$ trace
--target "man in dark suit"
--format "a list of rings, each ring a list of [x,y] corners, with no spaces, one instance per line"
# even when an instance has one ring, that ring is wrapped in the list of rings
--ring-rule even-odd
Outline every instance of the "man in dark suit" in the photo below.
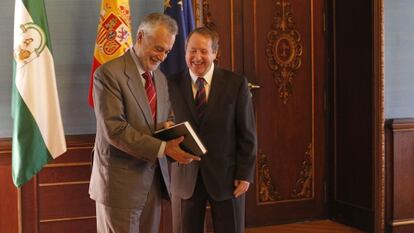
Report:
[[[181,163],[186,164],[197,158],[181,150],[179,146],[182,138],[164,142],[156,138],[152,137],[154,130],[162,128],[164,123],[170,119],[171,113],[167,82],[162,72],[158,70],[158,66],[166,57],[173,45],[177,31],[177,25],[173,19],[163,14],[154,13],[147,16],[139,26],[134,47],[120,57],[100,66],[94,74],[94,107],[97,123],[97,128],[92,172],[89,191],[91,197],[96,203],[96,210],[97,230],[101,233],[158,233],[160,220],[161,196],[163,189],[169,197],[169,176],[166,154]]]
[[[253,181],[256,153],[256,131],[251,96],[246,78],[229,71],[215,67],[214,62],[218,49],[218,36],[216,32],[204,27],[193,30],[187,39],[186,52],[186,62],[189,69],[168,78],[171,103],[173,107],[176,122],[189,121],[196,131],[207,148],[207,153],[202,156],[202,160],[185,165],[175,163],[171,164],[171,189],[172,193],[173,233],[202,233],[204,228],[205,209],[208,201],[211,207],[213,224],[215,233],[244,233],[245,193]]]

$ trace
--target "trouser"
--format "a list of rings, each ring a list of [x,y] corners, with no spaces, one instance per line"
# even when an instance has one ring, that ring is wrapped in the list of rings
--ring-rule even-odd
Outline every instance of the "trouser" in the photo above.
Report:
[[[197,179],[197,183],[192,197],[188,199],[182,199],[178,196],[172,195],[173,233],[203,233],[204,231],[205,214],[207,202],[209,202],[211,208],[211,212],[214,231],[216,233],[244,233],[245,198],[245,194],[244,194],[237,198],[233,198],[221,201],[217,201],[211,198],[206,189],[200,174]]]

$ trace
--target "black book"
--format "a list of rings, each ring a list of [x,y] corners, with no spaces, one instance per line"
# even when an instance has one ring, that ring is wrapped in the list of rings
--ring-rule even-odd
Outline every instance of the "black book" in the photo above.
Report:
[[[193,129],[188,121],[186,121],[175,125],[169,128],[162,129],[154,132],[154,137],[162,140],[167,141],[183,136],[184,136],[184,140],[181,142],[180,147],[185,151],[194,155],[199,156],[206,153],[207,151],[205,147],[194,130]]]

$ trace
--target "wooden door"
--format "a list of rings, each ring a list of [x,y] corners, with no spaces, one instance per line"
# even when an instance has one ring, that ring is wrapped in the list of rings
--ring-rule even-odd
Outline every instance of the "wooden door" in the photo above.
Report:
[[[245,75],[252,84],[259,85],[260,89],[252,89],[258,129],[258,149],[256,172],[256,181],[248,192],[246,207],[246,223],[248,227],[284,223],[326,217],[325,186],[326,151],[325,144],[325,104],[324,91],[326,80],[326,51],[324,31],[324,0],[231,0],[227,1],[217,0],[195,0],[196,23],[214,27],[220,35],[220,47],[217,65]]]
[[[256,181],[247,195],[246,226],[259,226],[291,222],[326,217],[325,188],[325,143],[324,88],[326,76],[324,29],[323,13],[324,7],[324,0],[244,0],[243,5],[243,71],[252,83],[261,87],[253,91],[258,131],[258,149],[256,175]]]
[[[330,143],[332,147],[332,156],[329,174],[330,180],[329,210],[331,219],[353,226],[368,232],[383,232],[384,224],[384,175],[383,126],[383,112],[382,39],[382,0],[370,0],[366,1],[350,0],[346,1],[336,0],[329,2],[332,26],[332,83],[332,135]]]

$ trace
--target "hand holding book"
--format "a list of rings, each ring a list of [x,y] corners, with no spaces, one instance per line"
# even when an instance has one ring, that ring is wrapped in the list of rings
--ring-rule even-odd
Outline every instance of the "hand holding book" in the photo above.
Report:
[[[180,148],[180,144],[184,139],[183,135],[181,137],[167,141],[165,148],[165,154],[173,159],[179,163],[183,164],[187,164],[192,162],[193,160],[200,161],[201,159],[200,157],[196,156],[193,155],[186,152]]]
[[[191,126],[189,122],[186,121],[161,130],[159,130],[154,133],[154,137],[158,138],[165,141],[168,141],[182,137],[184,137],[184,139],[180,141],[179,146],[185,151],[192,154],[199,156],[206,153],[207,151],[200,139]]]

